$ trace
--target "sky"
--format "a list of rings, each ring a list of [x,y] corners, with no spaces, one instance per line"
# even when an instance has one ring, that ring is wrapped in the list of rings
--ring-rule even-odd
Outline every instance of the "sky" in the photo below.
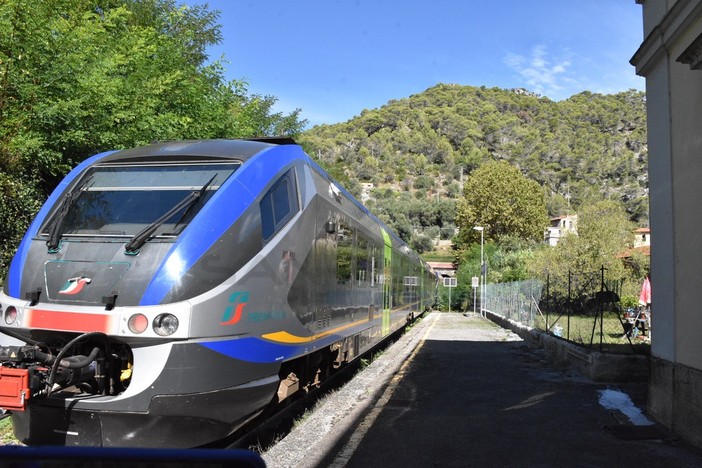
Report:
[[[301,108],[301,118],[308,120],[308,127],[347,121],[367,109],[379,108],[391,100],[398,100],[423,91],[439,83],[504,88],[523,88],[558,102],[584,90],[607,94],[633,89],[644,90],[644,79],[637,76],[629,61],[643,40],[642,7],[633,0],[239,0],[180,0],[186,4],[208,4],[211,10],[219,10],[223,36],[222,43],[208,49],[210,59],[223,59],[226,79],[247,81],[249,94],[274,95],[278,100],[274,110],[285,113]]]

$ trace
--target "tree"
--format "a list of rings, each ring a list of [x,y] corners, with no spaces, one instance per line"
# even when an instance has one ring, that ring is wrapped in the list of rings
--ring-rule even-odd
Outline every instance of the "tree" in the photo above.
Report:
[[[586,92],[558,102],[520,91],[439,84],[427,90],[404,99],[390,101],[379,109],[365,110],[357,117],[341,124],[317,126],[305,132],[305,138],[319,138],[312,149],[320,161],[333,162],[341,152],[353,152],[366,146],[377,161],[379,170],[371,181],[398,189],[398,183],[403,183],[411,191],[429,187],[417,178],[423,175],[434,178],[433,190],[458,181],[491,159],[503,160],[518,168],[525,176],[539,183],[549,195],[548,206],[550,216],[557,216],[567,209],[576,210],[590,197],[602,194],[625,205],[632,220],[644,221],[647,216],[647,156],[645,114],[645,94],[634,90],[611,95]],[[365,162],[346,164],[344,171],[350,173],[369,173]],[[456,200],[458,193],[451,188],[447,196]],[[321,140],[332,142],[332,146],[325,145]]]
[[[535,243],[527,242],[521,239],[507,238],[503,238],[490,254],[488,258],[489,268],[487,281],[497,283],[519,281],[523,281],[531,278],[529,274],[528,267],[534,256],[534,252],[543,246],[543,242]]]
[[[271,112],[276,97],[248,94],[245,81],[226,81],[220,61],[207,62],[206,48],[222,39],[216,13],[201,6],[191,8],[178,6],[174,0],[2,0],[0,4],[0,175],[21,182],[17,191],[35,199],[22,200],[26,207],[37,207],[70,169],[90,156],[102,151],[136,146],[158,140],[248,137],[299,133],[306,123],[299,119],[299,110],[287,115]],[[0,219],[16,219],[17,226],[3,226],[0,243],[7,247],[13,238],[8,232],[26,230],[25,218],[13,218],[11,203],[0,203]],[[4,261],[0,266],[0,275],[6,267]]]
[[[498,240],[505,237],[513,237],[526,240],[540,240],[548,221],[543,191],[539,184],[523,176],[519,170],[505,162],[489,162],[472,172],[464,186],[463,198],[459,200],[457,212],[457,224],[460,230],[457,240],[459,248],[464,248],[468,245],[479,241],[481,235],[472,228],[477,225],[484,227],[484,235],[487,239]]]
[[[423,234],[419,234],[412,237],[410,242],[410,246],[413,250],[419,254],[425,253],[431,251],[433,244],[432,238],[430,236]]]
[[[536,277],[543,278],[548,274],[550,279],[551,288],[557,292],[559,283],[563,293],[567,287],[567,280],[569,271],[572,275],[597,274],[603,266],[606,270],[606,278],[624,282],[640,288],[640,280],[649,268],[643,264],[647,261],[640,256],[635,256],[636,268],[627,268],[622,257],[633,243],[633,225],[628,219],[626,212],[620,204],[610,200],[603,200],[585,204],[578,215],[578,234],[570,233],[565,235],[555,247],[543,249],[538,252],[530,266],[531,273]],[[630,295],[636,291],[628,291]]]
[[[40,207],[37,194],[32,192],[33,187],[29,184],[25,184],[0,172],[0,225],[2,229],[0,236],[0,284],[2,283],[5,273],[5,268],[9,265],[18,245],[21,240],[25,230]]]
[[[134,146],[157,140],[165,140],[266,135],[282,129],[296,130],[297,112],[287,116],[270,112],[276,98],[247,95],[245,82],[226,82],[220,62],[207,63],[204,49],[220,39],[217,15],[202,8],[177,7],[173,0],[94,1],[90,0],[6,0],[0,7],[0,118],[0,162],[5,171],[36,175],[42,192],[47,193],[70,168],[98,151]]]

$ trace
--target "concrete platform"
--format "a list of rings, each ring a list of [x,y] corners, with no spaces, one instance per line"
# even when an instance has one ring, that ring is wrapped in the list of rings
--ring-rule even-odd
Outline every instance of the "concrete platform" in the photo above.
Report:
[[[583,466],[649,467],[654,466],[702,466],[702,453],[680,442],[661,427],[648,423],[639,409],[646,406],[646,382],[618,383],[595,382],[569,367],[556,367],[548,353],[482,317],[443,313],[432,313],[409,331],[342,389],[327,397],[282,440],[262,456],[270,467],[346,467]]]

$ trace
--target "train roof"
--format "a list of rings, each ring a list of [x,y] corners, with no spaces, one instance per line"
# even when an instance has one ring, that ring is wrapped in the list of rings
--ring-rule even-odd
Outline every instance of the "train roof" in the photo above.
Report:
[[[99,159],[99,163],[149,163],[161,160],[191,162],[195,160],[227,159],[240,161],[244,162],[267,148],[282,145],[298,145],[291,137],[261,137],[263,138],[239,139],[218,139],[159,142],[144,146],[112,152],[106,156]],[[321,171],[351,201],[370,216],[389,233],[396,243],[407,248],[407,252],[417,256],[395,232],[379,219],[345,189],[341,186],[313,160],[309,159],[310,163]]]
[[[144,162],[163,158],[172,160],[185,159],[190,160],[194,158],[199,159],[215,158],[230,159],[245,161],[267,148],[272,146],[296,144],[292,138],[281,137],[279,138],[236,139],[220,139],[161,142],[126,150],[117,151],[101,159],[99,163],[120,162]]]

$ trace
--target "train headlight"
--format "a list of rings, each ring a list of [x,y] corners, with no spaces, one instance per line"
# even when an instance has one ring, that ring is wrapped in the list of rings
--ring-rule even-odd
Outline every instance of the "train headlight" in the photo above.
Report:
[[[161,336],[169,336],[176,332],[178,328],[179,323],[177,317],[168,313],[164,313],[166,314],[161,314],[156,317],[153,322],[153,328],[155,333]]]
[[[14,324],[17,319],[18,313],[17,314],[17,309],[13,306],[8,306],[5,311],[4,314],[4,320],[6,324],[10,325]]]
[[[129,318],[128,323],[128,328],[132,333],[139,334],[144,332],[148,326],[148,320],[145,315],[141,314],[134,314]]]

